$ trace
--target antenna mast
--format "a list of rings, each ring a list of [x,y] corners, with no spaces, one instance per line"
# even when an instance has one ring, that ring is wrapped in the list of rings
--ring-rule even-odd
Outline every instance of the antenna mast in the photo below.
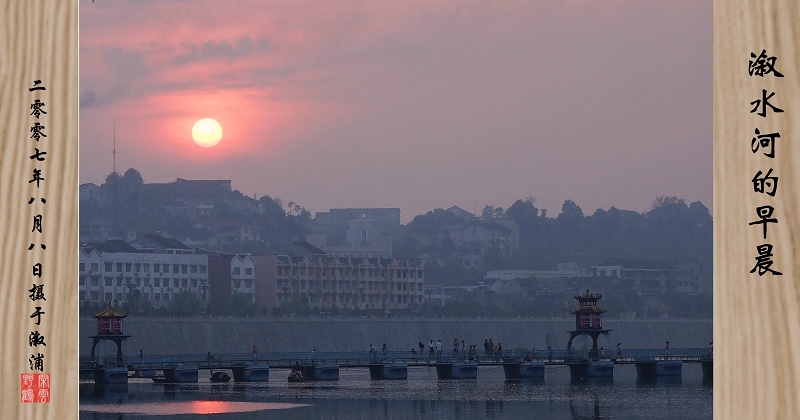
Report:
[[[112,172],[117,175],[116,166],[116,160],[115,131],[115,122],[113,122],[113,141],[112,162]]]

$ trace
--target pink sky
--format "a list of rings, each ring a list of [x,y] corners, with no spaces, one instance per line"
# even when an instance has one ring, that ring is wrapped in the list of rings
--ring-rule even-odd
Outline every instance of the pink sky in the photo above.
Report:
[[[517,199],[531,196],[554,217],[565,199],[572,199],[588,214],[609,206],[645,212],[657,196],[673,196],[712,205],[712,1],[481,1],[469,0],[413,1],[150,1],[80,0],[81,182],[102,183],[112,169],[112,123],[116,124],[117,170],[138,169],[147,183],[191,179],[228,179],[244,195],[267,195],[298,203],[312,212],[345,207],[400,207],[404,223],[422,212],[457,205],[470,211],[488,205],[507,207]],[[223,140],[207,150],[194,144],[190,131],[195,121],[209,116],[222,124]]]

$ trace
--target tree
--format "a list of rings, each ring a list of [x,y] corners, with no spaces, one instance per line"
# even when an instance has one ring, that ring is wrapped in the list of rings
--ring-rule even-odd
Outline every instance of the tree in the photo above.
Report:
[[[165,310],[166,314],[177,316],[193,316],[202,313],[204,306],[203,302],[199,299],[195,293],[189,290],[184,289],[174,294],[172,300]]]
[[[252,297],[250,294],[240,293],[232,293],[226,301],[225,308],[225,315],[244,317],[245,316],[252,316],[255,312],[258,306],[252,301]]]
[[[579,223],[584,216],[582,209],[575,203],[571,200],[565,200],[564,204],[563,202],[561,213],[557,216],[557,220],[563,223],[572,224]]]

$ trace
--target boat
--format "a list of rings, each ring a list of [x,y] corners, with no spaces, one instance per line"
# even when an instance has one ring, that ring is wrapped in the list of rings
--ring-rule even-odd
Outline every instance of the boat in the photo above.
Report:
[[[165,376],[163,375],[156,375],[151,377],[151,380],[156,383],[165,383],[167,382]]]
[[[226,383],[230,381],[231,377],[229,374],[223,371],[217,371],[212,373],[210,378],[211,382],[218,383]]]
[[[291,382],[302,382],[305,380],[301,372],[294,370],[296,371],[291,371],[288,377],[288,381]]]

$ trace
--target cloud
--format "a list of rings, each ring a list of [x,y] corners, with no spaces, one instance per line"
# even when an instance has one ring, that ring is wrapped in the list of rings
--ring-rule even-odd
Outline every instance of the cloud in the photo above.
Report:
[[[176,56],[173,60],[173,64],[180,65],[184,65],[192,62],[209,60],[219,58],[226,58],[229,62],[236,59],[249,56],[255,52],[269,51],[272,47],[272,43],[265,39],[254,40],[249,37],[239,37],[234,42],[209,40],[202,44],[184,44],[184,48],[189,50],[187,53]]]
[[[80,109],[99,107],[99,104],[95,92],[92,90],[85,90],[80,93],[79,101],[79,105]]]
[[[136,49],[125,49],[116,47],[109,49],[102,54],[102,60],[110,69],[115,79],[120,80],[142,79],[148,76],[148,69],[145,64],[145,53]]]

